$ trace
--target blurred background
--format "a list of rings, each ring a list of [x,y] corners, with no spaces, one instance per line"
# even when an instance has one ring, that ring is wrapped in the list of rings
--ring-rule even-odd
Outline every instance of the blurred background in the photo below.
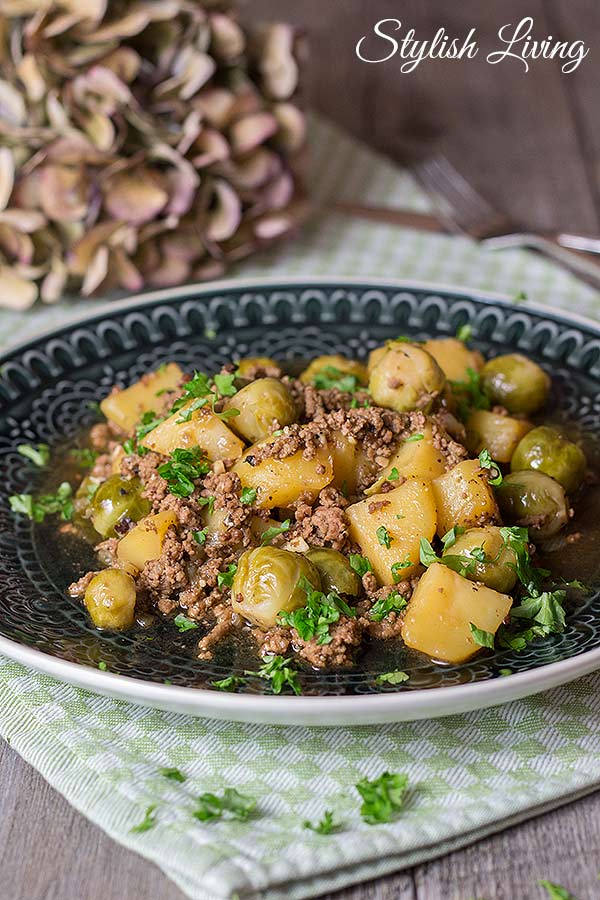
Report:
[[[360,138],[400,162],[416,153],[439,147],[476,187],[517,220],[536,230],[558,228],[600,233],[600,109],[597,90],[600,43],[600,2],[594,0],[415,0],[246,0],[242,10],[246,20],[277,18],[301,26],[310,36],[310,54],[303,71],[305,101]],[[476,59],[452,61],[425,60],[412,74],[400,74],[398,57],[374,66],[360,62],[354,51],[359,37],[372,33],[374,23],[385,17],[401,19],[404,29],[415,28],[417,38],[430,39],[442,25],[450,35],[464,36],[474,26],[481,49]],[[591,51],[574,73],[564,75],[555,60],[533,61],[527,74],[519,61],[509,59],[496,66],[485,63],[487,53],[500,46],[496,34],[502,25],[519,22],[525,16],[534,17],[535,36],[584,41]],[[392,45],[376,42],[378,53]]]

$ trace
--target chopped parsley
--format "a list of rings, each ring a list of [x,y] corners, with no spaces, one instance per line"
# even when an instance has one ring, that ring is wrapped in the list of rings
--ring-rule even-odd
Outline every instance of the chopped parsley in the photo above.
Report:
[[[453,546],[456,542],[458,536],[464,533],[465,529],[463,526],[455,526],[447,532],[441,538],[444,551],[445,550]]]
[[[495,634],[478,628],[471,621],[469,625],[472,637],[475,643],[482,647],[492,649],[494,648]]]
[[[103,660],[98,661],[98,669],[101,671],[108,671],[108,667],[107,663]]]
[[[372,621],[379,622],[388,616],[392,612],[399,612],[406,608],[408,602],[405,597],[395,590],[392,590],[387,596],[379,599],[374,603],[369,612],[369,616]]]
[[[465,343],[471,339],[473,330],[471,325],[469,323],[465,323],[458,328],[456,332],[456,338],[462,342]]]
[[[317,637],[317,644],[324,645],[331,642],[330,625],[338,621],[342,613],[352,617],[356,614],[355,608],[350,607],[335,591],[327,594],[315,589],[306,578],[302,577],[298,582],[298,587],[306,593],[306,605],[291,612],[283,610],[279,612],[278,619],[281,624],[295,629],[302,640],[309,641]]]
[[[49,462],[50,456],[50,446],[44,443],[39,443],[36,445],[26,444],[22,444],[17,447],[17,452],[30,461],[37,467],[42,468]]]
[[[393,538],[389,533],[386,527],[382,525],[376,529],[376,535],[379,543],[386,548],[389,549],[391,545]]]
[[[349,562],[351,567],[361,578],[366,574],[373,571],[372,566],[367,557],[362,556],[359,554],[349,554]]]
[[[554,883],[547,880],[540,880],[538,883],[546,890],[550,900],[576,900],[571,893],[564,888]]]
[[[197,629],[198,625],[193,621],[184,615],[180,613],[175,617],[173,621],[176,627],[180,633],[184,633],[187,631]]]
[[[398,583],[402,578],[402,570],[411,567],[412,563],[409,555],[407,555],[404,561],[400,562],[396,562],[392,564],[390,568],[394,583]]]
[[[313,386],[319,390],[337,389],[342,392],[353,393],[361,389],[360,381],[357,376],[343,371],[333,366],[327,366],[314,376],[313,381]]]
[[[441,561],[431,544],[430,541],[423,537],[420,540],[420,560],[421,564],[427,567],[434,563]]]
[[[159,774],[166,778],[177,782],[182,783],[186,781],[186,777],[178,768],[172,767],[162,767],[158,769]]]
[[[148,806],[145,812],[144,817],[141,822],[131,828],[129,833],[142,833],[147,831],[156,825],[157,821],[155,814],[155,812],[157,805],[153,804]]]
[[[492,458],[488,449],[483,449],[479,455],[479,462],[481,467],[490,470],[490,477],[488,478],[489,484],[493,486],[498,486],[502,484],[503,478],[501,471],[497,463]]]
[[[220,690],[228,691],[230,692],[236,690],[237,687],[245,685],[247,683],[247,679],[242,676],[232,675],[220,680],[211,682],[212,686]]]
[[[206,373],[195,371],[191,379],[185,384],[183,394],[174,403],[170,411],[171,415],[185,407],[178,418],[177,422],[185,422],[190,421],[193,412],[208,405],[215,411],[216,403],[220,400],[234,396],[237,392],[234,374],[217,374],[211,378]],[[224,417],[234,415],[239,415],[239,410],[228,410],[217,415]]]
[[[332,810],[326,810],[322,818],[318,823],[314,824],[308,820],[304,821],[303,827],[312,831],[320,835],[327,835],[341,828],[341,823],[334,820],[334,815]]]
[[[226,572],[219,572],[217,575],[217,585],[220,587],[231,587],[233,583],[233,580],[237,570],[237,566],[234,562],[228,565]]]
[[[393,671],[381,674],[376,679],[376,685],[388,684],[395,685],[409,681],[409,676],[406,672],[398,670]]]
[[[491,402],[481,383],[481,376],[473,369],[469,367],[466,369],[467,381],[451,381],[450,383],[452,390],[458,401],[458,414],[461,419],[465,420],[473,409],[489,410],[491,407]]]
[[[262,546],[270,544],[274,538],[288,531],[290,527],[291,523],[290,519],[287,519],[279,525],[268,527],[261,536],[261,544]]]
[[[211,495],[207,497],[200,497],[198,500],[198,504],[203,507],[206,506],[209,515],[213,515],[216,497]]]
[[[30,494],[17,494],[9,497],[10,508],[13,512],[25,515],[32,520],[38,523],[42,523],[47,515],[60,514],[61,519],[68,522],[73,518],[74,508],[72,498],[72,487],[66,482],[62,482],[54,494],[45,494],[36,498]]]
[[[142,416],[140,423],[136,428],[136,441],[138,443],[148,434],[161,424],[165,419],[165,417],[158,417],[154,411],[147,411]]]
[[[77,464],[83,468],[91,468],[94,464],[99,454],[91,448],[74,448],[69,451],[71,456],[76,460]]]
[[[395,481],[399,480],[399,473],[398,468],[394,466],[390,471],[387,476],[386,480],[389,481]]]
[[[390,773],[386,771],[379,777],[371,780],[364,778],[355,785],[358,792],[363,801],[360,810],[363,820],[372,825],[390,822],[401,808],[405,792],[408,785],[408,776],[404,774]]]
[[[417,442],[424,439],[424,435],[421,433],[415,433],[406,438],[404,442],[405,443]]]
[[[257,490],[252,488],[244,487],[241,492],[240,497],[241,503],[245,505],[252,505],[256,498],[257,494]]]
[[[197,798],[197,809],[191,814],[197,819],[204,822],[220,818],[225,814],[234,819],[247,820],[257,805],[255,800],[239,792],[234,788],[225,788],[221,797],[211,793],[204,793]]]
[[[136,451],[136,443],[132,438],[128,438],[128,439],[124,441],[122,445],[124,451],[126,455],[133,455]]]
[[[207,537],[208,528],[206,527],[201,530],[196,531],[192,532],[192,536],[195,542],[200,545],[204,545],[206,541]]]
[[[169,461],[159,466],[157,470],[158,474],[166,480],[171,494],[180,497],[189,497],[195,489],[195,481],[210,472],[210,466],[200,447],[194,447],[189,449],[177,449],[173,451]]]
[[[263,658],[263,664],[258,671],[246,671],[245,674],[258,677],[269,681],[273,693],[280,694],[285,687],[289,687],[297,696],[301,693],[301,689],[297,674],[290,666],[291,660],[278,655],[267,654]]]

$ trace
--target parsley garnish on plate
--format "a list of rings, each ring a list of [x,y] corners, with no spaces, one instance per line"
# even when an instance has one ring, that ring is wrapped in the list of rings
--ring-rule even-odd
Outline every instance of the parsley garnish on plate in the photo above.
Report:
[[[30,461],[37,467],[42,468],[47,465],[50,458],[50,446],[44,443],[39,443],[35,445],[27,444],[22,444],[17,447],[17,452]]]
[[[408,776],[404,774],[390,773],[386,771],[379,777],[371,780],[364,778],[355,785],[357,790],[363,801],[360,810],[363,820],[372,825],[390,822],[401,808],[405,792],[408,785]]]
[[[47,494],[36,497],[30,494],[17,494],[9,497],[10,508],[13,512],[22,514],[38,523],[43,522],[46,516],[59,513],[63,521],[70,521],[73,516],[74,508],[72,498],[72,487],[66,482],[62,482],[54,494]]]
[[[421,433],[414,433],[404,440],[404,443],[418,442],[424,439],[424,435]]]
[[[98,669],[101,671],[108,671],[108,667],[107,663],[103,660],[98,661]]]
[[[394,466],[390,471],[387,476],[386,480],[389,481],[398,481],[399,479],[399,473],[398,468]]]
[[[389,549],[391,545],[393,539],[384,525],[382,525],[376,529],[376,535],[379,543],[387,549]]]
[[[327,835],[339,830],[341,827],[341,822],[335,821],[333,811],[327,809],[319,822],[315,824],[308,820],[304,820],[303,827],[312,831],[320,835]]]
[[[256,807],[256,801],[232,788],[225,788],[221,797],[209,792],[201,794],[197,800],[197,809],[191,814],[199,820],[205,822],[220,818],[225,814],[234,819],[247,820]]]
[[[237,566],[234,562],[228,565],[226,572],[219,572],[217,575],[217,585],[220,587],[231,587],[237,570]]]
[[[194,540],[197,544],[201,545],[205,544],[207,537],[208,529],[206,527],[202,529],[191,533]]]
[[[291,659],[276,655],[268,654],[263,657],[263,664],[258,671],[246,671],[245,675],[255,676],[269,681],[273,693],[280,694],[285,687],[289,687],[297,696],[301,693],[301,689],[297,673],[290,667]]]
[[[307,597],[305,606],[291,612],[282,610],[278,615],[278,619],[281,624],[295,628],[302,640],[309,641],[317,636],[317,644],[324,645],[331,642],[330,625],[338,621],[342,613],[352,617],[356,615],[355,609],[351,607],[334,591],[327,594],[315,589],[306,578],[302,577],[298,582],[298,587],[305,592]]]
[[[198,628],[198,624],[193,621],[184,615],[180,613],[175,617],[173,621],[176,627],[180,633],[184,633],[189,630],[193,630]]]
[[[257,490],[252,488],[244,487],[241,492],[240,497],[240,502],[245,505],[252,505],[256,498],[257,494]]]
[[[248,682],[246,677],[235,675],[231,675],[223,679],[211,682],[212,686],[220,690],[231,692],[236,690],[237,687],[245,685]]]
[[[497,463],[491,457],[489,450],[483,449],[479,454],[479,462],[481,467],[490,470],[490,476],[488,479],[489,484],[493,486],[498,486],[502,484],[503,478],[501,471]]]
[[[97,452],[90,448],[74,448],[69,451],[70,455],[74,458],[78,465],[84,468],[91,468],[94,464],[98,456]]]
[[[389,684],[395,685],[409,681],[409,676],[405,671],[395,670],[390,672],[380,674],[376,679],[376,685]]]
[[[163,417],[158,417],[154,411],[148,411],[143,414],[140,422],[136,427],[136,441],[138,443],[148,434],[152,431],[166,419]]]
[[[287,519],[279,525],[268,527],[263,533],[261,539],[261,545],[264,546],[270,544],[275,537],[288,531],[291,524],[291,519]]]
[[[352,569],[362,578],[367,573],[373,571],[372,566],[367,557],[362,556],[359,554],[349,554],[349,562]]]
[[[195,481],[210,472],[210,465],[203,452],[198,446],[188,449],[174,449],[169,461],[159,466],[157,470],[158,474],[166,480],[171,494],[180,497],[190,497],[196,487]]]
[[[472,637],[475,643],[482,647],[492,649],[494,648],[495,637],[494,633],[489,632],[479,628],[470,621],[469,625]]]
[[[355,375],[344,372],[333,366],[327,366],[314,376],[313,381],[313,386],[319,390],[337,389],[342,392],[353,393],[362,389],[359,380]]]
[[[131,828],[129,833],[142,833],[148,831],[157,824],[157,820],[155,812],[157,805],[153,804],[148,806],[145,812],[144,817],[141,822]]]
[[[395,590],[393,590],[385,597],[380,598],[374,603],[369,612],[370,619],[376,622],[380,622],[392,612],[399,612],[406,608],[408,602],[405,597]]]
[[[160,767],[158,771],[160,775],[166,778],[177,782],[182,783],[186,781],[186,776],[178,768],[174,767]]]
[[[457,398],[458,402],[458,414],[461,419],[465,420],[473,409],[489,410],[491,407],[491,402],[482,385],[480,374],[470,367],[466,369],[467,381],[451,381],[450,385],[454,394]]]
[[[458,328],[456,332],[456,338],[462,342],[465,343],[471,339],[473,330],[471,325],[469,323],[465,323]]]
[[[206,506],[209,515],[213,515],[215,505],[216,497],[214,496],[209,496],[207,497],[200,497],[198,500],[198,504],[203,507]]]
[[[573,896],[567,889],[547,880],[540,880],[538,883],[546,890],[550,900],[576,900]]]
[[[404,561],[398,562],[393,563],[390,568],[393,577],[394,583],[398,583],[402,578],[402,571],[407,568],[411,567],[412,563],[409,555],[408,554]]]

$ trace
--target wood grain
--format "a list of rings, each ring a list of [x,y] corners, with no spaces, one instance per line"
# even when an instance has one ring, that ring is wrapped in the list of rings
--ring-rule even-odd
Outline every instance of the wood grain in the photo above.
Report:
[[[245,18],[288,18],[311,35],[311,55],[305,69],[306,101],[348,130],[399,161],[440,146],[477,187],[510,215],[533,227],[600,232],[600,107],[598,103],[598,54],[600,50],[600,4],[595,0],[529,0],[525,10],[522,0],[483,3],[479,0],[319,0],[246,0]],[[118,845],[80,815],[9,747],[0,746],[0,900],[182,900],[182,894],[156,867]],[[577,900],[596,900],[600,894],[600,798],[597,794],[428,864],[330,896],[336,900],[524,900],[542,900],[545,894],[535,881],[542,876],[568,887]],[[411,75],[400,75],[397,60],[379,65],[361,64],[354,53],[357,39],[371,30],[373,23],[389,15],[415,28],[419,37],[430,37],[443,24],[449,33],[462,35],[475,25],[482,50],[477,60],[427,62]],[[584,39],[591,47],[589,56],[575,73],[563,76],[555,62],[539,62],[526,74],[516,62],[493,67],[483,61],[501,25],[518,20],[532,14],[541,37],[550,33],[568,40]]]

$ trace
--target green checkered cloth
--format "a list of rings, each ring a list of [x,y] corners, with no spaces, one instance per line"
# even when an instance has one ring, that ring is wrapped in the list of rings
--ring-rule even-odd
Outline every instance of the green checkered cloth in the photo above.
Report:
[[[324,729],[251,725],[208,721],[148,709],[96,695],[33,672],[0,657],[0,734],[79,810],[118,841],[154,861],[190,898],[307,898],[427,860],[594,790],[600,783],[600,674],[548,693],[490,710],[429,721],[384,726]],[[598,315],[600,303],[597,293],[537,257],[521,251],[486,252],[466,239],[432,235],[330,215],[308,226],[296,242],[277,248],[237,269],[239,276],[356,275],[435,281],[528,296],[533,301]],[[311,122],[312,184],[320,201],[336,196],[370,203],[429,208],[410,176],[323,121]],[[386,770],[409,774],[410,788],[402,814],[393,824],[372,826],[361,821],[356,783],[364,776],[374,778]],[[257,799],[257,811],[249,823],[224,819],[203,824],[192,816],[196,797],[206,791],[219,792],[228,785]],[[0,310],[0,342],[60,324],[76,306],[78,313],[87,307],[84,302],[36,309],[26,314]],[[324,837],[303,828],[304,819],[318,820],[327,808],[344,824],[339,832]],[[156,804],[156,825],[143,833],[130,833],[151,804]],[[166,779],[158,769],[176,766],[188,776],[184,784]]]

